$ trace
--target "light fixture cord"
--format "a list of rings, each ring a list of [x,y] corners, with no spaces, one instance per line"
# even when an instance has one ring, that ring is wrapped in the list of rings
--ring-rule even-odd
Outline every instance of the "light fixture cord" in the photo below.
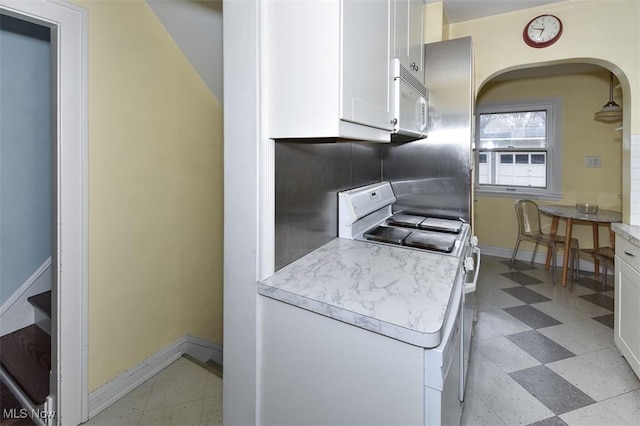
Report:
[[[610,72],[610,103],[613,102],[613,74],[614,73]]]

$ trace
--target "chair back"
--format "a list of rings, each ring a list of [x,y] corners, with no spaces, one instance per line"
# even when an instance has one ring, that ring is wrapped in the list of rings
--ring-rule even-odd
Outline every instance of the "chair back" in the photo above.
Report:
[[[540,213],[537,204],[531,200],[517,200],[515,203],[515,210],[518,221],[519,233],[524,236],[532,237],[536,237],[541,234]]]

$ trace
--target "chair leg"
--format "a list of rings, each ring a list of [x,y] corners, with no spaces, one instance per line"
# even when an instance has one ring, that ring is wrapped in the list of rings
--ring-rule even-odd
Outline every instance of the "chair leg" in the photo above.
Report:
[[[516,244],[513,251],[510,263],[510,267],[512,266],[516,256],[519,246],[521,242],[520,236],[518,236],[517,239]]]
[[[569,291],[573,293],[574,282],[577,278],[576,265],[576,259],[577,253],[575,249],[571,249],[570,252],[570,260],[569,262],[571,271],[570,272],[570,278]]]
[[[555,286],[557,281],[556,260],[557,255],[557,251],[555,245],[550,245],[549,247],[551,248],[552,252],[552,277],[553,285]]]
[[[533,252],[531,262],[533,265],[537,251],[539,243],[539,241],[536,241]]]
[[[608,271],[608,265],[606,260],[603,260],[601,261],[602,265],[602,291],[605,291],[606,289],[606,282]]]

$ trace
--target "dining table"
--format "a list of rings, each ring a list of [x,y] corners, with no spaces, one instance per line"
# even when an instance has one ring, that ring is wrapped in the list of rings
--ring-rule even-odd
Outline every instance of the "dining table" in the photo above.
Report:
[[[573,227],[574,223],[591,224],[593,237],[593,249],[599,248],[599,226],[604,225],[608,227],[612,245],[613,245],[614,237],[611,227],[611,223],[617,223],[622,222],[622,213],[617,211],[602,209],[598,209],[596,213],[585,213],[578,211],[575,205],[540,205],[539,209],[541,213],[552,217],[550,233],[552,236],[556,236],[560,219],[566,220],[565,241],[570,241],[572,237]],[[570,254],[570,244],[564,244],[564,251],[562,267],[562,275],[561,284],[566,287]],[[545,267],[548,271],[551,260],[552,253],[550,249],[547,252]],[[594,257],[595,275],[599,275],[599,270],[598,259]]]

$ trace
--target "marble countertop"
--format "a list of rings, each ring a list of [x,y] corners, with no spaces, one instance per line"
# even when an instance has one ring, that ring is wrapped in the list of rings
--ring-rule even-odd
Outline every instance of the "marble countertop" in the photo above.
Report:
[[[408,343],[427,348],[436,347],[440,342],[460,261],[457,257],[379,244],[337,238],[276,272],[274,276],[258,284],[258,293],[265,296]]]
[[[615,223],[611,225],[613,231],[617,234],[621,236],[629,241],[634,244],[640,247],[640,226],[633,226],[628,224],[620,223]]]

